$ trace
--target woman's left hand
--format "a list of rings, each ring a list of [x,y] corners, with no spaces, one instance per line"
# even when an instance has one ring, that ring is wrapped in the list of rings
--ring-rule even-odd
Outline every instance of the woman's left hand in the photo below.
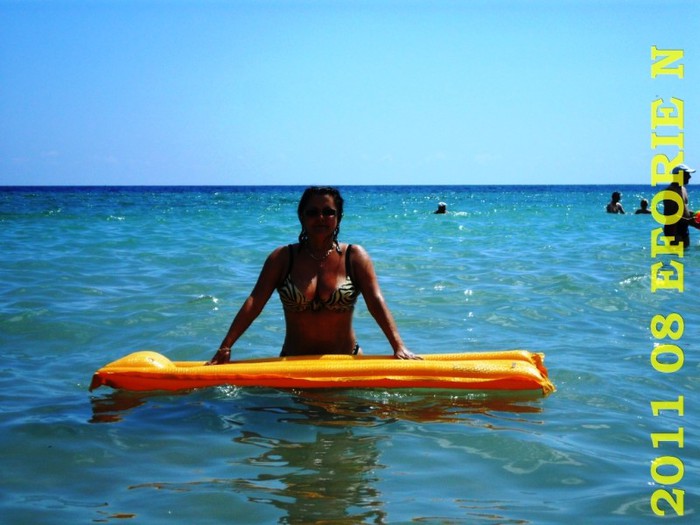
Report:
[[[398,359],[409,360],[422,360],[423,358],[415,354],[406,348],[402,346],[398,350],[394,352],[394,357]]]

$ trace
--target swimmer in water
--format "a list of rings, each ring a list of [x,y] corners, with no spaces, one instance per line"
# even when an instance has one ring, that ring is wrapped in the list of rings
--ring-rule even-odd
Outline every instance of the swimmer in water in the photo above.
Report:
[[[624,208],[622,207],[621,200],[621,194],[617,191],[612,193],[611,202],[607,204],[606,209],[607,213],[620,214],[625,214]]]

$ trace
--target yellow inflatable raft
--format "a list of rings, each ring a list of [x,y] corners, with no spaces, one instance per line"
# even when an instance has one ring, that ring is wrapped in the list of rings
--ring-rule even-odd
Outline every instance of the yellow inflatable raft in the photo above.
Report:
[[[286,388],[410,388],[534,391],[541,391],[544,396],[554,391],[543,362],[544,355],[521,350],[450,354],[423,354],[423,360],[399,360],[386,356],[320,355],[233,361],[229,364],[208,366],[203,362],[174,362],[157,352],[143,351],[133,353],[106,365],[95,373],[90,386],[90,390],[106,385],[113,388],[137,391],[165,390],[169,391],[226,385]]]

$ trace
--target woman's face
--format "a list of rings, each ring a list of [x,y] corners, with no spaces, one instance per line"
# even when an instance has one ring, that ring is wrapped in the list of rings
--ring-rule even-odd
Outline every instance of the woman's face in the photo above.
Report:
[[[330,195],[312,195],[302,213],[302,223],[309,236],[316,236],[321,237],[332,236],[338,225],[338,212],[334,198]]]

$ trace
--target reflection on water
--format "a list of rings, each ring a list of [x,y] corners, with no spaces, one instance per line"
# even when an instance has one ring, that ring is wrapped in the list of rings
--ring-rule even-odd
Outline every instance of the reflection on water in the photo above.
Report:
[[[279,523],[297,524],[302,523],[385,523],[386,514],[382,509],[380,494],[376,486],[378,480],[376,470],[384,468],[379,461],[378,441],[385,438],[355,435],[351,428],[338,431],[319,430],[312,441],[304,442],[270,438],[256,433],[243,432],[235,442],[261,448],[261,452],[248,458],[247,463],[258,467],[260,473],[253,478],[233,480],[234,489],[244,491],[251,500],[268,503],[285,512],[285,516]]]
[[[382,471],[389,467],[381,462],[398,423],[449,423],[493,429],[512,427],[526,415],[538,414],[542,410],[538,400],[501,395],[459,394],[452,392],[314,390],[287,392],[270,389],[219,389],[194,391],[187,395],[130,393],[117,391],[92,399],[92,423],[127,423],[127,418],[148,419],[149,424],[172,428],[174,424],[167,414],[177,413],[187,419],[197,414],[222,436],[232,435],[221,455],[216,477],[191,480],[151,480],[128,488],[185,491],[211,490],[255,504],[264,503],[281,516],[278,524],[322,523],[350,524],[359,523],[388,523],[387,498],[382,493]],[[144,409],[153,403],[166,408],[155,412]]]
[[[434,422],[456,422],[463,421],[473,414],[501,413],[500,417],[508,413],[541,413],[540,394],[531,392],[463,392],[428,390],[356,390],[322,389],[291,392],[292,398],[301,404],[296,408],[285,407],[289,417],[294,415],[305,416],[309,410],[317,409],[323,412],[324,418],[306,418],[311,424],[329,426],[347,424],[346,418],[350,418],[355,426],[375,426],[401,420],[423,423]],[[91,423],[118,423],[132,410],[146,404],[149,400],[169,396],[187,396],[190,392],[186,391],[162,393],[154,392],[133,392],[114,390],[106,394],[91,396],[92,414]],[[291,394],[282,390],[229,387],[219,387],[208,390],[232,398],[258,391],[278,392],[282,399]],[[252,403],[245,409],[252,411],[275,410],[269,406],[260,407]],[[293,418],[296,423],[303,422],[303,418]]]
[[[88,421],[91,423],[114,423],[122,421],[124,415],[131,410],[140,406],[147,402],[150,396],[136,393],[118,390],[105,395],[91,397],[92,413],[92,418]]]
[[[143,392],[134,392],[119,390],[113,390],[109,394],[97,396],[91,396],[92,418],[88,421],[91,423],[116,423],[122,421],[125,416],[131,411],[146,404],[151,400],[163,395],[162,394]],[[183,396],[187,394],[185,391],[177,393],[168,392],[168,396]]]
[[[298,393],[298,400],[306,406],[323,410],[326,415],[325,426],[337,421],[342,425],[348,418],[356,425],[364,424],[374,426],[400,420],[421,423],[442,423],[468,422],[474,414],[487,415],[494,412],[500,412],[499,419],[508,418],[504,414],[533,413],[542,412],[538,400],[541,396],[535,398],[532,393],[458,393],[453,391],[379,390],[330,390],[320,391],[310,390]]]

